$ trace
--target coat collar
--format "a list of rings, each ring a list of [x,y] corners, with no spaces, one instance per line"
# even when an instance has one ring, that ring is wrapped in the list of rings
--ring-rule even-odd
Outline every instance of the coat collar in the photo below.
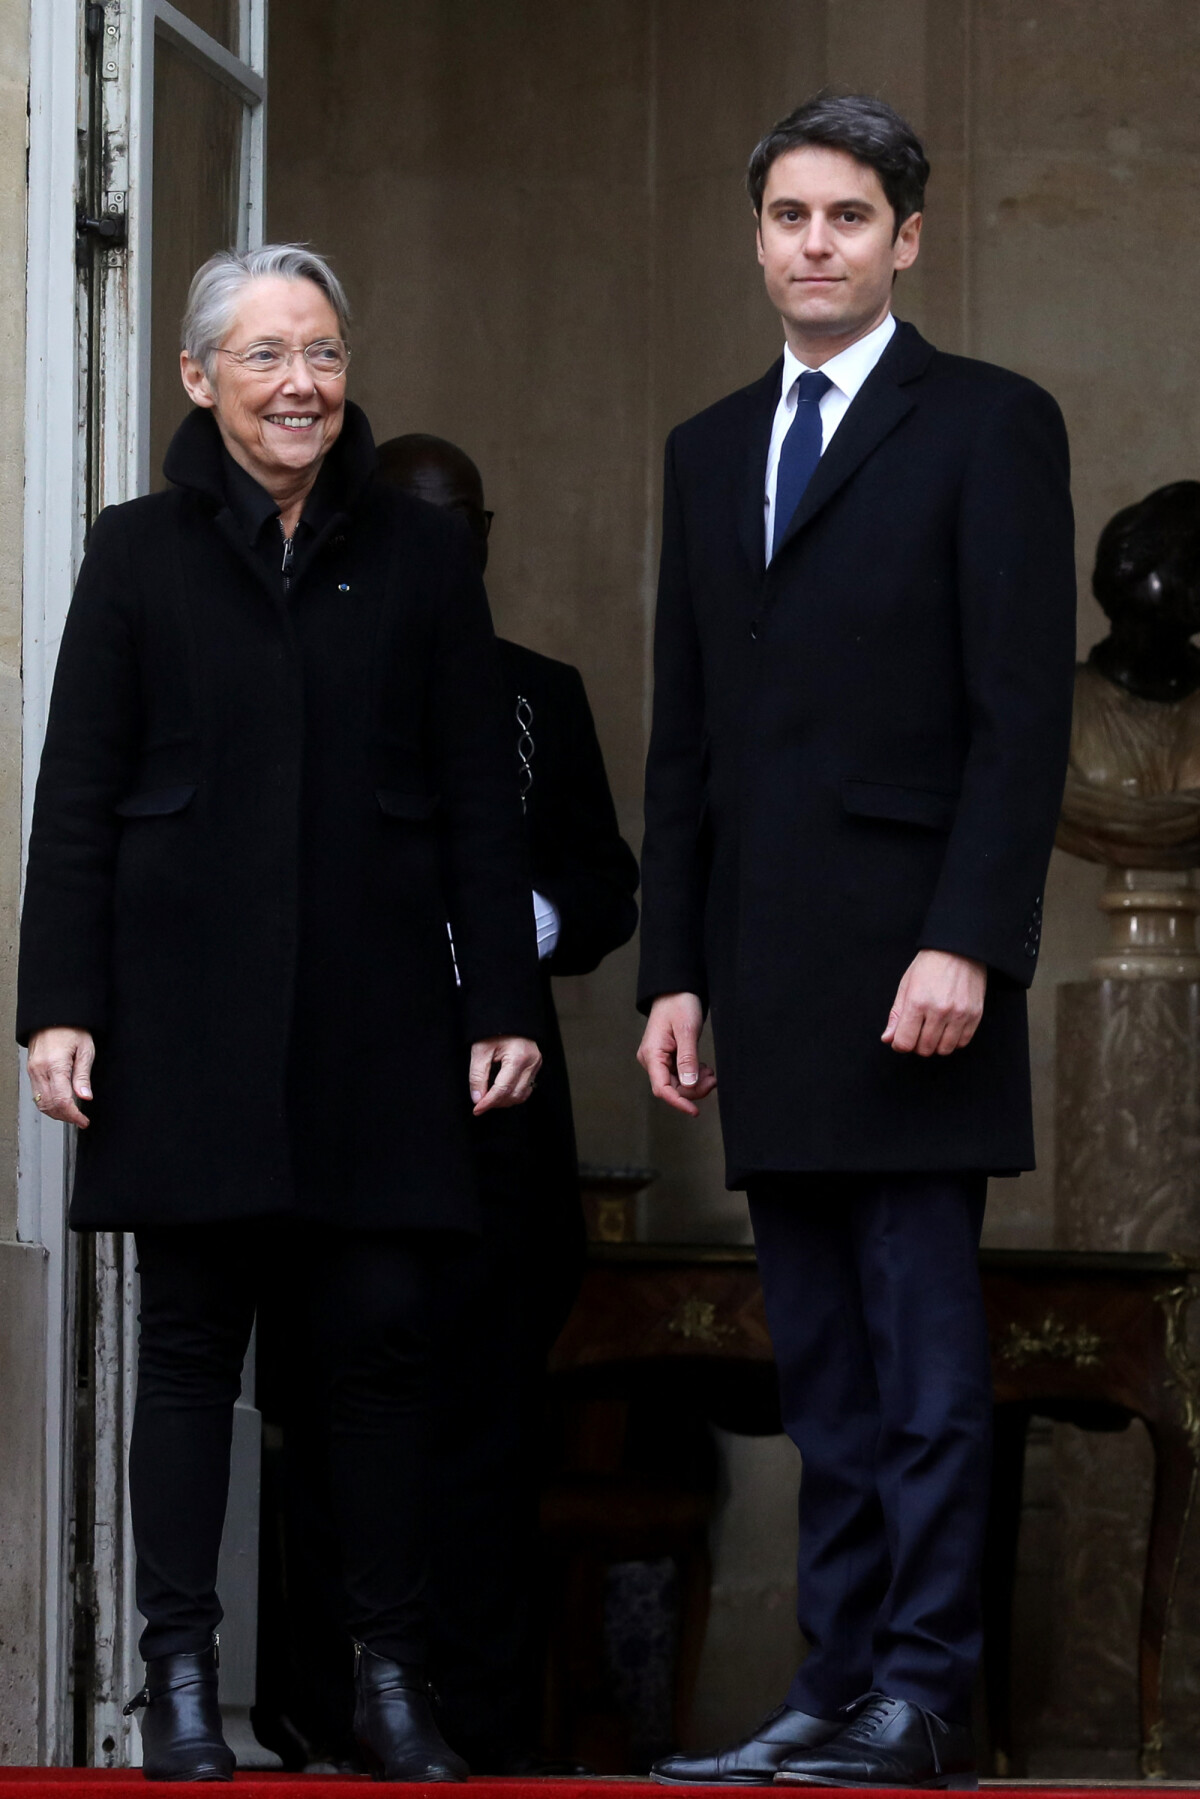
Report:
[[[209,506],[219,532],[276,603],[282,603],[281,583],[253,547],[244,508],[232,506],[226,480],[229,461],[215,419],[208,410],[197,409],[186,417],[171,440],[162,471],[173,484],[198,494]],[[294,568],[292,587],[296,589],[322,548],[373,479],[377,461],[373,437],[364,412],[348,401],[342,432],[325,461],[310,499],[317,497],[319,502],[312,518],[313,534],[304,542]]]
[[[764,492],[767,460],[775,414],[780,397],[783,363],[782,355],[761,380],[745,391],[749,405],[747,432],[748,451],[739,495],[738,514],[738,534],[743,550],[756,577],[761,579],[765,565]]]
[[[917,404],[916,395],[908,389],[925,371],[936,351],[910,324],[898,320],[897,329],[875,367],[848,408],[816,470],[771,564],[857,471],[863,462]],[[782,357],[749,393],[756,398],[748,444],[748,465],[739,512],[739,535],[754,572],[761,577],[765,566],[763,507],[766,461],[782,373]]]
[[[215,418],[209,410],[196,408],[184,419],[171,441],[163,465],[163,473],[172,484],[202,494],[220,510],[228,505],[225,477],[224,448]],[[347,402],[342,432],[327,457],[320,479],[335,510],[347,511],[355,505],[374,474],[377,461],[373,437],[364,411],[352,402]]]

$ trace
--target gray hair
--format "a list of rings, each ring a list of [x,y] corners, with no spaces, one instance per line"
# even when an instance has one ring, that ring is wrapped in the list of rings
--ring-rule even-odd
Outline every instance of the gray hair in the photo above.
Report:
[[[342,337],[346,337],[350,314],[344,289],[326,260],[303,244],[269,244],[247,251],[225,250],[212,255],[198,270],[191,283],[181,326],[181,347],[192,360],[200,362],[211,375],[215,354],[232,327],[240,294],[253,280],[274,275],[291,281],[308,280],[320,289],[334,310]]]

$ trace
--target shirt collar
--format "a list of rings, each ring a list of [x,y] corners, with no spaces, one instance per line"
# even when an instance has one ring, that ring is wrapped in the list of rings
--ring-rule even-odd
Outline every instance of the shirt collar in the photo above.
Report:
[[[882,355],[896,328],[895,317],[889,312],[883,321],[870,332],[821,365],[820,369],[849,401],[853,400]],[[787,398],[798,377],[808,371],[810,365],[800,362],[785,342],[782,382],[782,395]]]

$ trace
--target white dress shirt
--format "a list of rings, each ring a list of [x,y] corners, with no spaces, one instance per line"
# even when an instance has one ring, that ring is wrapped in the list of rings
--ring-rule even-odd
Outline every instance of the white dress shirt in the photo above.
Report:
[[[561,917],[554,903],[537,891],[533,889],[533,900],[539,960],[545,959],[552,954],[557,946],[561,930]]]
[[[897,326],[890,312],[876,328],[819,367],[832,383],[819,402],[822,424],[822,455],[828,446],[851,403],[881,357]],[[781,449],[796,412],[799,378],[810,366],[799,361],[785,343],[780,400],[776,410],[767,460],[764,502],[766,562],[772,559],[776,486]]]

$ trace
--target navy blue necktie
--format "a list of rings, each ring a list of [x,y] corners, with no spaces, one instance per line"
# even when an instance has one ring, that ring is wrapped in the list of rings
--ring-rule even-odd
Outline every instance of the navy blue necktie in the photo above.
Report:
[[[822,424],[819,401],[833,383],[823,372],[810,370],[799,376],[795,416],[781,448],[777,473],[772,544],[772,557],[776,553],[819,462],[822,449]]]

